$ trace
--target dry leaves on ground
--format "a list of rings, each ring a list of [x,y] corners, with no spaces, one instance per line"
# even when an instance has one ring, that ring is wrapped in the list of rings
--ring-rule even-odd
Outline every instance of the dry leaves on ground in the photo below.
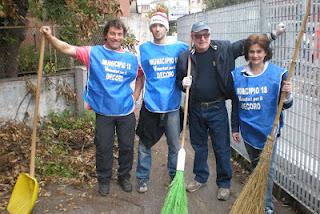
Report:
[[[41,186],[40,196],[47,197],[51,196],[50,192],[46,192],[44,187],[49,183],[62,183],[68,185],[82,186],[90,187],[94,186],[96,182],[95,167],[95,148],[93,143],[94,133],[94,122],[89,120],[80,122],[76,127],[69,126],[61,128],[57,127],[50,121],[45,121],[40,131],[37,141],[36,164],[36,177]],[[12,190],[17,178],[20,173],[29,171],[29,163],[31,139],[31,130],[26,124],[10,121],[0,123],[0,212],[5,210]],[[77,123],[77,119],[70,116],[66,119],[66,123]],[[115,159],[118,157],[118,147],[115,143],[114,152]]]

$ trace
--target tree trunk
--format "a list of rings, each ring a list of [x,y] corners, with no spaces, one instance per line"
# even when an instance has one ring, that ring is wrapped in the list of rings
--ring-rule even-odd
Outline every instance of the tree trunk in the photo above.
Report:
[[[25,37],[25,29],[23,28],[19,28],[15,29],[2,29],[0,33],[0,39],[1,37],[0,44],[0,63],[1,67],[0,68],[0,72],[1,78],[16,77],[18,73],[18,55],[20,46]]]

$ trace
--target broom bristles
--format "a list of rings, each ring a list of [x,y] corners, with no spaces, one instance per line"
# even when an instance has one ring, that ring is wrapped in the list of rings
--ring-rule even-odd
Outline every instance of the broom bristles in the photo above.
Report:
[[[261,154],[259,162],[257,166],[249,178],[241,193],[233,205],[230,212],[232,214],[245,214],[252,213],[257,214],[264,213],[265,205],[265,197],[267,186],[269,169],[271,158],[272,149],[273,143],[271,142],[267,142],[264,149]]]
[[[184,178],[184,171],[177,170],[174,178],[169,187],[170,189],[167,195],[165,200],[164,205],[161,211],[161,214],[187,214],[188,212],[188,205],[186,192],[186,188]]]

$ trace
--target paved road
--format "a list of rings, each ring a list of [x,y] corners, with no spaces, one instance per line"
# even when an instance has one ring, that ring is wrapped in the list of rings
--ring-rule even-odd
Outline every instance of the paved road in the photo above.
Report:
[[[41,197],[33,213],[64,213],[73,214],[77,213],[122,214],[130,213],[131,214],[159,214],[168,188],[169,179],[167,175],[166,162],[167,147],[163,137],[160,142],[153,147],[153,165],[150,184],[148,193],[142,194],[138,194],[135,190],[131,193],[124,193],[117,184],[115,180],[112,181],[111,192],[108,197],[101,197],[96,193],[97,187],[91,188],[83,188],[77,189],[73,187],[60,185],[51,185],[47,188],[51,195],[48,197]],[[232,204],[240,192],[243,185],[238,180],[239,175],[235,174],[233,181],[230,200],[223,202],[216,200],[216,193],[217,189],[215,183],[215,167],[214,156],[210,147],[209,162],[211,175],[209,179],[208,185],[197,192],[188,195],[189,211],[190,214],[210,214],[221,214],[228,213]],[[186,148],[187,153],[186,168],[185,174],[187,182],[193,179],[192,171],[193,161],[193,152],[188,142]],[[288,207],[282,206],[277,203],[277,212],[283,214],[290,214],[294,213]],[[138,155],[135,152],[135,161]],[[133,175],[132,182],[136,181]],[[133,166],[136,167],[136,160]]]

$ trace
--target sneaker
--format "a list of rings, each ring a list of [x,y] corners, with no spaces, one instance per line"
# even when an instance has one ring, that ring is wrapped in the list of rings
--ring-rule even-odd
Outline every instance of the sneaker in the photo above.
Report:
[[[118,182],[123,191],[128,192],[132,192],[132,185],[129,180],[129,178],[120,178],[119,177]]]
[[[218,190],[217,199],[220,200],[225,201],[229,199],[230,193],[230,189],[228,188],[219,188]]]
[[[98,191],[101,196],[107,196],[109,193],[110,188],[110,184],[108,183],[99,183],[99,189]]]
[[[266,207],[265,210],[265,214],[275,214],[274,210],[272,208],[268,207]]]
[[[144,193],[148,191],[148,189],[147,182],[146,182],[143,180],[138,179],[137,182],[136,188],[137,192],[142,193]]]
[[[187,191],[191,193],[192,192],[194,192],[198,190],[202,187],[206,185],[206,183],[202,183],[198,182],[195,180],[194,180],[188,184],[187,187]]]

